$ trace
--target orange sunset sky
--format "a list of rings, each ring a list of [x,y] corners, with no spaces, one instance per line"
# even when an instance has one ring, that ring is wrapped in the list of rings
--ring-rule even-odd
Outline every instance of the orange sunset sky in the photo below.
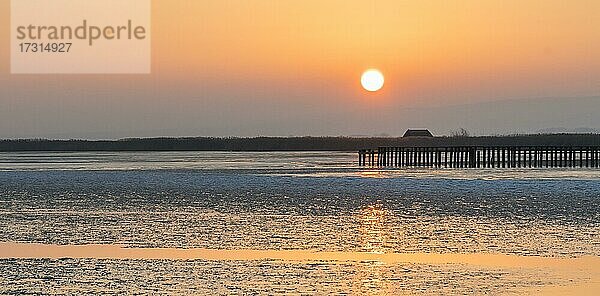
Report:
[[[407,127],[427,127],[439,135],[463,126],[475,134],[535,132],[547,128],[600,128],[600,117],[595,114],[600,108],[600,1],[591,0],[416,1],[381,0],[377,1],[279,1],[257,0],[222,1],[152,0],[152,75],[10,75],[10,0],[0,0],[0,138],[106,138],[164,136],[351,135],[401,134]],[[360,74],[368,68],[377,68],[385,75],[386,83],[381,92],[369,93],[360,87]]]

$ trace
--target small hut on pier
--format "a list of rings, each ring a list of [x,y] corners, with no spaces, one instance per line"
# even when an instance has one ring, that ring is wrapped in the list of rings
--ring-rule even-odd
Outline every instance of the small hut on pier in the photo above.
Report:
[[[403,136],[404,138],[411,137],[433,137],[432,133],[427,129],[408,129],[404,134]]]

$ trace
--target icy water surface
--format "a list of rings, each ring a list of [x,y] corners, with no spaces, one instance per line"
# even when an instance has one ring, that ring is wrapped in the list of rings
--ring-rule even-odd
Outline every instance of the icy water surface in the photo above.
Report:
[[[129,248],[197,248],[227,250],[307,250],[318,252],[422,253],[443,254],[501,254],[561,258],[600,257],[600,172],[596,170],[572,169],[522,169],[382,170],[356,167],[356,154],[330,152],[256,153],[166,152],[162,153],[0,153],[0,243],[38,243],[50,245],[122,245]],[[150,293],[154,292],[207,294],[212,289],[222,294],[327,293],[390,294],[404,293],[413,294],[518,293],[520,288],[559,284],[564,280],[536,271],[534,277],[523,270],[456,265],[435,265],[408,263],[384,264],[380,262],[284,262],[276,260],[178,260],[6,258],[0,260],[0,272],[6,275],[0,282],[0,293],[12,294],[33,293]]]
[[[123,291],[133,294],[151,294],[157,292],[167,294],[191,294],[214,295],[282,294],[371,294],[374,290],[381,294],[471,294],[497,293],[507,291],[509,287],[523,287],[550,283],[552,279],[531,279],[527,273],[518,271],[510,273],[505,270],[486,270],[463,266],[440,266],[413,264],[396,264],[386,265],[375,262],[341,263],[324,262],[308,263],[282,262],[269,260],[259,261],[215,261],[195,260],[191,261],[143,260],[62,259],[56,260],[44,259],[6,260],[2,264],[11,268],[0,268],[5,277],[1,282],[0,292],[11,294],[33,293],[70,294],[116,294]]]

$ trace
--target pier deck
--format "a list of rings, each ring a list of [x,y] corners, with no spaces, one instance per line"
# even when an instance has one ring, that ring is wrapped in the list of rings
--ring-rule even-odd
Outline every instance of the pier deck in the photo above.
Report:
[[[359,166],[395,167],[432,167],[455,168],[541,168],[574,167],[598,168],[600,164],[600,146],[496,146],[492,147],[476,146],[456,146],[452,147],[380,147],[376,149],[364,149],[359,151]]]

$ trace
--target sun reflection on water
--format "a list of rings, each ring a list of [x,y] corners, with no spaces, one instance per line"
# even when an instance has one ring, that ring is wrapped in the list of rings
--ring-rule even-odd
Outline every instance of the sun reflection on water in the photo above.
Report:
[[[358,244],[361,248],[361,251],[376,254],[384,254],[392,251],[388,243],[390,239],[390,223],[391,213],[381,203],[375,203],[362,208],[357,212],[356,217],[359,231]],[[386,263],[381,261],[373,260],[355,266],[355,273],[352,280],[353,284],[352,291],[362,295],[393,295],[392,282],[385,279],[390,275],[386,273]]]
[[[390,251],[390,248],[388,244],[390,234],[389,227],[389,222],[391,214],[382,204],[373,204],[362,208],[357,215],[357,220],[358,222],[360,235],[359,240],[359,245],[362,246],[361,251],[373,253],[382,254]]]

